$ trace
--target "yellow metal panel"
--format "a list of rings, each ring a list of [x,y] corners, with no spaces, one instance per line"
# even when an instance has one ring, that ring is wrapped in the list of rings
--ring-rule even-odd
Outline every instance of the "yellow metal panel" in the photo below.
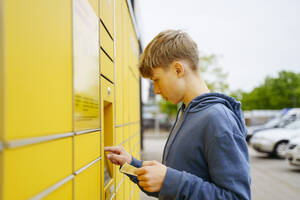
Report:
[[[79,135],[75,136],[75,153],[74,151],[75,157],[75,170],[77,170],[84,166],[88,164],[99,157],[100,155],[100,132],[95,132],[93,133],[88,133],[81,135]]]
[[[126,1],[123,1],[123,20],[124,30],[123,28],[124,34],[124,52],[126,52],[125,56],[124,57],[124,75],[123,73],[124,79],[124,123],[129,123],[129,97],[131,90],[130,92],[129,83],[129,60],[128,53],[129,39],[128,34],[129,36],[128,29],[128,25],[129,18],[127,5]]]
[[[118,190],[116,194],[116,199],[119,200],[123,200],[124,199],[125,200],[124,195],[124,180],[121,185],[120,185]]]
[[[114,66],[113,62],[109,59],[105,53],[101,50],[101,54],[100,61],[101,59],[101,64],[100,69],[101,67],[101,73],[107,78],[111,81],[113,82],[114,80]]]
[[[3,27],[3,19],[2,12],[3,14],[3,9],[2,0],[0,3],[0,141],[3,141],[4,121],[4,110],[3,112],[4,106],[4,90],[3,92],[4,84],[4,77],[5,79],[4,70],[4,37],[3,32],[4,34]],[[1,198],[1,187],[0,189],[0,200]],[[1,183],[1,179],[0,181],[0,185],[2,185]]]
[[[73,153],[72,148],[72,137],[52,141],[14,149],[9,149],[4,151],[4,199],[27,199],[39,193],[68,176],[72,174]]]
[[[72,61],[71,6],[71,0],[62,1],[60,0],[42,1],[38,0],[7,0],[2,2],[4,10],[4,18],[5,52],[5,92],[4,96],[6,104],[5,107],[5,139],[7,140],[52,134],[54,133],[69,132],[72,130]]]
[[[4,173],[3,168],[3,153],[4,152],[0,151],[0,199],[3,199],[3,185],[4,187],[3,181],[3,177]]]
[[[101,78],[101,97],[102,101],[111,102],[113,102],[114,98],[114,88],[113,84],[108,81],[102,77]],[[106,106],[105,104],[104,106]]]
[[[75,116],[75,131],[79,131],[89,129],[100,128],[99,95],[99,75],[100,77],[99,68],[99,19],[91,6],[95,6],[96,2],[93,0],[94,4],[89,4],[89,1],[73,0],[73,48],[74,82],[74,104],[75,108],[74,112]]]
[[[122,29],[122,18],[121,1],[115,1],[116,5],[115,4],[116,10],[116,25],[115,29],[116,33],[115,40],[116,51],[115,60],[116,72],[115,70],[116,78],[115,82],[116,102],[116,124],[119,125],[123,124],[123,112],[124,108],[123,103],[123,66],[124,68],[122,56],[124,53],[122,50],[123,41],[122,38],[123,34]]]
[[[4,99],[3,94],[3,90],[4,84],[3,86],[4,80],[4,56],[3,51],[4,53],[4,49],[3,22],[3,17],[2,12],[3,14],[3,1],[0,1],[0,140],[1,144],[3,141],[4,121],[4,116],[3,118],[4,112],[3,114],[4,104],[3,99]],[[0,152],[0,199],[3,199],[3,157],[3,153],[1,150]]]
[[[100,25],[100,42],[101,46],[110,57],[112,59],[114,59],[114,48],[113,41],[110,36],[109,36],[107,32],[101,22]]]
[[[130,193],[130,184],[129,186],[130,179],[126,176],[125,180],[124,189],[125,193],[124,191],[124,199],[129,199]],[[130,152],[130,150],[129,141],[125,143],[124,146],[125,150],[128,152]]]
[[[72,180],[70,181],[69,181],[51,193],[44,198],[42,199],[45,200],[72,200],[73,198],[73,180]]]
[[[114,18],[113,7],[114,0],[100,0],[100,17],[101,19],[104,23],[106,27],[110,33],[111,36],[113,37],[114,26],[113,23]]]
[[[98,162],[94,164],[81,173],[75,176],[75,181],[74,179],[75,185],[75,200],[79,200],[100,199],[100,161],[98,161]]]
[[[116,128],[115,129],[115,134],[116,132],[115,137],[116,145],[119,145],[122,141],[122,127],[118,127]]]
[[[115,129],[116,133],[115,135],[116,137],[116,145],[119,145],[122,141],[122,127],[117,128]],[[119,171],[119,166],[116,166],[116,185],[117,187],[120,183],[122,178],[123,178],[123,174]]]
[[[140,191],[137,185],[135,185],[134,188],[134,195],[133,199],[136,200],[140,200]]]
[[[106,156],[104,152],[104,136],[103,131],[100,133],[101,137],[101,151],[100,149],[101,155],[103,155],[100,161],[100,166],[101,178],[100,183],[101,187],[100,189],[101,195],[101,199],[104,199],[104,178],[105,180],[104,168],[105,164],[104,166],[105,160],[106,159],[105,156]],[[103,119],[103,111],[100,112],[102,112],[101,115],[101,119]],[[102,123],[103,125],[103,122]]]
[[[113,146],[114,144],[114,107],[113,103],[114,97],[114,89],[113,84],[112,84],[108,81],[102,77],[101,78],[101,97],[102,107],[101,111],[102,131],[102,147],[105,146]],[[106,194],[106,196],[111,196],[107,193],[110,193],[115,187],[115,171],[113,166],[111,162],[107,159],[105,155],[103,155],[103,160],[102,165],[104,169],[104,171],[102,171],[102,187],[101,185],[102,191],[102,199],[104,199]],[[106,191],[105,188],[110,188]],[[101,150],[103,151],[103,147]]]

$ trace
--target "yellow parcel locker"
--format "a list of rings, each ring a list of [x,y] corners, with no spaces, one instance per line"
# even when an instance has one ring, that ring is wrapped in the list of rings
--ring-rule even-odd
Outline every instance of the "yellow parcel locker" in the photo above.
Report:
[[[125,199],[129,199],[130,193],[130,182],[131,180],[127,177],[129,176],[126,176],[124,188],[125,192],[124,196],[125,194]],[[130,144],[129,146],[130,141],[127,141],[124,145],[124,149],[125,147],[126,151],[130,153]]]
[[[75,192],[74,190],[75,195],[75,199],[78,200],[101,199],[100,196],[101,192],[100,187],[100,176],[101,178],[100,169],[100,161],[97,161],[97,162],[90,166],[86,169],[80,173],[75,176],[75,181],[74,179],[75,187]]]
[[[73,180],[69,180],[69,181],[58,188],[51,193],[46,196],[43,200],[72,200],[73,198]]]
[[[115,144],[114,139],[114,85],[105,79],[106,78],[101,77],[101,97],[102,107],[101,111],[102,133],[102,146],[112,146]],[[103,170],[102,174],[104,175],[102,179],[102,184],[103,192],[102,199],[110,199],[112,196],[115,190],[115,173],[113,164],[106,158],[106,154],[103,154]]]
[[[122,76],[123,69],[119,60],[120,59],[116,59],[116,76],[115,87],[116,97],[115,101],[116,107],[116,125],[122,125],[123,123],[124,104],[123,97],[123,78],[123,74]]]
[[[75,169],[76,171],[90,163],[100,157],[100,142],[101,138],[100,132],[95,132],[93,133],[87,133],[80,135],[76,135],[74,141],[75,150],[74,154],[75,162]]]
[[[65,138],[28,146],[12,149],[8,149],[4,151],[4,199],[27,199],[41,192],[72,174],[73,159],[72,142],[72,138],[70,137]]]
[[[105,107],[108,105],[113,103],[114,97],[114,85],[110,82],[105,79],[106,78],[101,77],[101,98],[104,103],[103,104],[104,108]]]
[[[9,140],[67,132],[71,132],[72,128],[72,55],[71,0],[62,1],[58,0],[45,1],[31,0],[24,1],[22,0],[5,0],[1,1],[4,11],[4,24],[3,28],[5,44],[4,54],[5,66],[5,91],[4,95],[5,101],[5,140]]]
[[[117,128],[115,129],[116,133],[115,135],[116,137],[116,145],[120,145],[122,142],[122,127]],[[116,166],[116,186],[118,186],[120,182],[122,177],[122,173],[120,172],[119,171],[119,166]]]
[[[105,29],[101,22],[100,25],[100,42],[101,46],[113,61],[114,58],[114,46],[113,41],[106,30]]]
[[[107,55],[102,51],[104,50],[101,50],[100,56],[101,54],[100,60],[101,66],[100,64],[101,74],[103,75],[111,81],[114,82],[114,65],[113,61],[111,61]]]
[[[112,37],[113,37],[114,29],[114,0],[100,0],[100,17],[105,26],[108,30],[111,36]]]

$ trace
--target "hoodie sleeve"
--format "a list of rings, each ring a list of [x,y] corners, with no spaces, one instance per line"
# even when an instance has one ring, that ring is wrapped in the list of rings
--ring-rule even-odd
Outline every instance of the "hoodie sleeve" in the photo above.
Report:
[[[167,173],[160,192],[159,197],[163,199],[185,199],[194,200],[198,199],[205,200],[215,200],[219,199],[234,200],[247,200],[251,199],[250,188],[250,183],[248,153],[247,146],[244,138],[240,137],[242,136],[226,133],[215,138],[211,143],[207,152],[207,160],[210,171],[209,171],[212,181],[210,182],[206,181],[201,178],[189,173],[170,168],[167,169]]]
[[[143,189],[138,183],[139,182],[136,176],[131,176],[133,175],[126,174],[130,179],[130,180],[138,185],[141,190],[149,196],[157,197],[158,198],[159,193],[157,192],[148,192]],[[132,156],[132,162],[129,164],[137,168],[141,168],[143,163],[143,161],[138,160]]]

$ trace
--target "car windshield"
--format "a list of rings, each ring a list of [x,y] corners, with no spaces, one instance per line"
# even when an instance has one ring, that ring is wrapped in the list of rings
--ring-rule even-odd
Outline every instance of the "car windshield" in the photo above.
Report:
[[[292,129],[300,129],[300,120],[299,120],[292,122],[286,126],[285,127],[285,128]]]
[[[275,118],[273,119],[272,119],[265,124],[264,127],[267,128],[272,128],[279,124],[280,120],[280,118]]]

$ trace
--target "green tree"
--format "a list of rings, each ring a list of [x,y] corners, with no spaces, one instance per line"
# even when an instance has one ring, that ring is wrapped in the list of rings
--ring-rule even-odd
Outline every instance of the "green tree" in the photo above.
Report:
[[[282,109],[288,107],[300,107],[300,73],[297,73],[285,71],[280,71],[277,78],[271,77],[269,76],[265,78],[264,83],[255,88],[250,92],[248,93],[240,91],[236,91],[232,93],[232,96],[237,97],[242,103],[243,110],[264,109]]]

